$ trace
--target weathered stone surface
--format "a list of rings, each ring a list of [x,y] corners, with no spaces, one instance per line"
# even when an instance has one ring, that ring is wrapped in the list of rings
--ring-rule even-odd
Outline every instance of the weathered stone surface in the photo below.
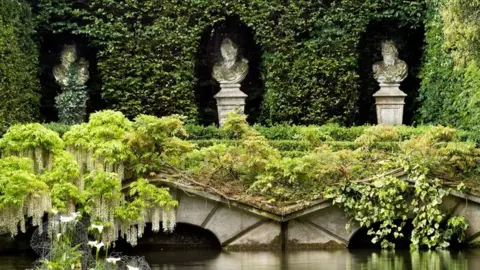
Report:
[[[243,93],[240,89],[240,84],[220,84],[221,91],[214,96],[217,102],[217,108],[219,121],[219,125],[223,126],[229,112],[235,111],[236,112],[242,114],[244,113],[245,101],[247,95]]]
[[[398,51],[394,42],[392,41],[383,41],[382,44],[382,52],[383,60],[373,64],[374,77],[380,84],[385,83],[400,83],[407,77],[408,73],[408,67],[406,63],[398,58]]]
[[[325,232],[320,229],[309,223],[293,220],[288,223],[287,238],[287,249],[302,248],[321,248],[342,247],[346,247],[346,244],[343,243],[337,238],[332,235]]]
[[[401,125],[403,122],[403,117],[405,101],[406,94],[399,89],[399,84],[388,84],[384,83],[380,85],[381,89],[373,95],[375,97],[376,103],[377,120],[378,124],[393,125]]]
[[[358,227],[353,226],[348,232],[345,228],[345,224],[349,221],[349,218],[345,216],[345,214],[343,210],[335,206],[332,206],[313,213],[305,217],[304,219],[307,219],[319,226],[330,232],[340,238],[348,241],[358,228]]]
[[[260,249],[281,249],[281,226],[279,222],[269,221],[247,232],[227,245],[227,248],[230,249],[234,248],[237,249],[242,249],[245,247],[250,247]]]
[[[204,227],[206,229],[208,229],[214,233],[222,244],[261,220],[259,217],[244,211],[233,208],[222,206],[216,211]]]
[[[444,197],[443,200],[443,201],[440,207],[443,212],[447,214],[454,213],[456,213],[452,211],[455,211],[462,202],[462,199],[454,196],[449,195],[451,196]]]
[[[468,221],[469,225],[466,236],[467,238],[468,239],[480,233],[480,205],[476,203],[471,202],[467,202],[463,199],[455,210],[454,214],[464,216]]]
[[[221,84],[238,84],[242,82],[245,78],[248,72],[248,60],[244,58],[238,58],[238,46],[229,39],[227,38],[222,41],[220,49],[222,58],[222,60],[216,63],[213,68],[212,76]]]
[[[286,217],[273,214],[263,215],[253,208],[239,208],[232,202],[223,201],[209,193],[197,193],[193,190],[187,194],[179,189],[172,188],[171,193],[180,203],[177,212],[177,222],[202,226],[214,234],[225,248],[232,250],[240,249],[244,250],[275,249],[284,246],[288,249],[310,249],[333,248],[345,248],[360,227],[354,225],[347,231],[345,226],[349,220],[342,209],[334,205],[317,208],[312,212],[307,211],[303,214],[296,215],[291,219],[281,221]],[[451,196],[445,197],[441,207],[444,212],[448,214],[465,216],[469,222],[470,226],[467,232],[467,240],[471,243],[479,244],[480,226],[480,199],[474,195],[452,192]]]
[[[177,211],[177,222],[181,222],[199,226],[201,226],[208,216],[212,211],[215,207],[215,202],[196,196],[190,196],[183,194],[180,198],[179,205]]]

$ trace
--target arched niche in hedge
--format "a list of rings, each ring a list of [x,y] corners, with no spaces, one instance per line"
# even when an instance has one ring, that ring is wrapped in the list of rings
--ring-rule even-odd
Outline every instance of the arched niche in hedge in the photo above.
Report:
[[[207,26],[204,30],[197,51],[195,73],[197,81],[195,88],[195,95],[199,113],[199,121],[203,124],[209,124],[218,123],[218,119],[216,103],[214,95],[220,91],[219,85],[212,76],[212,70],[215,63],[221,59],[220,50],[220,46],[224,38],[230,38],[233,42],[239,46],[239,56],[246,58],[249,62],[249,71],[247,76],[241,84],[241,90],[248,95],[246,102],[245,112],[248,116],[249,122],[254,123],[258,118],[260,114],[260,106],[263,100],[264,88],[264,84],[261,78],[262,56],[262,52],[261,48],[255,40],[253,30],[240,20],[239,16],[227,16],[226,18],[212,25]]]
[[[87,102],[87,114],[96,111],[105,107],[104,103],[101,97],[101,83],[98,72],[96,55],[97,49],[91,46],[86,38],[68,33],[55,34],[51,33],[43,36],[40,45],[40,67],[41,71],[40,75],[41,87],[41,115],[43,120],[47,122],[58,121],[57,110],[55,106],[55,97],[62,92],[53,75],[53,67],[60,64],[60,56],[64,45],[75,44],[77,48],[80,57],[85,58],[89,63],[89,73],[90,77],[86,84],[89,95],[89,99]]]
[[[400,87],[408,96],[405,101],[404,120],[404,124],[411,124],[413,120],[413,115],[418,107],[416,100],[420,86],[420,80],[418,76],[422,58],[424,38],[425,33],[423,27],[414,28],[408,25],[400,26],[400,23],[394,20],[374,20],[368,24],[365,31],[361,35],[358,47],[358,73],[360,77],[360,97],[357,104],[359,111],[356,118],[356,124],[376,123],[375,100],[372,95],[380,89],[378,82],[374,79],[372,67],[374,63],[383,59],[381,53],[381,42],[384,40],[392,40],[396,43],[399,54],[399,58],[407,63],[409,71],[406,79],[402,82]]]

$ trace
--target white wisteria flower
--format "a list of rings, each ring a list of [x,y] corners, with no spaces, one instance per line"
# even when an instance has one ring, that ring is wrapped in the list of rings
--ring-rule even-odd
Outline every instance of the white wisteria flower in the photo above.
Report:
[[[96,229],[100,232],[98,233],[102,233],[102,232],[104,228],[104,226],[102,225],[98,225],[92,224],[91,227],[92,229]]]
[[[139,270],[140,268],[139,267],[135,267],[128,265],[127,264],[127,269],[130,270]]]
[[[54,209],[52,209],[51,212],[52,214],[57,215],[58,214],[58,210]]]
[[[64,223],[68,223],[74,221],[74,217],[70,216],[60,216],[60,222]]]
[[[57,233],[56,236],[57,240],[58,239],[61,237],[62,233]]]
[[[113,263],[115,265],[119,260],[120,262],[121,258],[118,258],[110,257],[105,260],[109,263]]]
[[[96,241],[88,241],[88,245],[91,247],[93,247],[97,245],[99,243]]]
[[[76,219],[82,216],[81,215],[81,214],[77,212],[75,212],[71,214],[74,219]]]

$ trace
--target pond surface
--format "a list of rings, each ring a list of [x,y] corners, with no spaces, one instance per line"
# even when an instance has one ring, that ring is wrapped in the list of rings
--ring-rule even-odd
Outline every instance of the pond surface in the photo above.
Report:
[[[223,252],[203,250],[191,250],[189,251],[173,251],[147,252],[143,254],[153,270],[166,269],[170,270],[183,269],[217,269],[222,270],[235,269],[256,270],[285,269],[300,270],[304,269],[349,270],[409,270],[467,270],[480,269],[480,250],[452,251],[433,251],[411,252],[407,250],[403,251],[389,252],[361,250],[315,251],[269,252]],[[10,270],[24,269],[29,267],[34,258],[18,256],[14,257],[0,257],[0,270]]]

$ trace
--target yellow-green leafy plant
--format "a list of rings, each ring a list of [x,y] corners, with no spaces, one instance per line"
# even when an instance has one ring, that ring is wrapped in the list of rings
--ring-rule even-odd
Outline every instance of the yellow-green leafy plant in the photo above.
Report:
[[[25,232],[25,226],[28,218],[32,218],[32,224],[39,227],[40,231],[42,231],[44,213],[51,208],[51,202],[48,185],[43,182],[34,173],[34,168],[32,160],[25,158],[13,157],[8,157],[0,158],[0,228],[3,228],[13,236],[17,234],[19,230]]]
[[[11,127],[0,141],[0,148],[4,157],[0,159],[2,172],[0,183],[0,213],[3,219],[0,227],[5,227],[13,234],[17,233],[18,224],[24,232],[25,218],[32,217],[34,226],[41,225],[45,212],[58,213],[67,216],[80,214],[89,216],[91,222],[106,227],[102,232],[102,239],[108,243],[115,241],[123,232],[135,230],[135,238],[131,232],[126,239],[134,246],[147,222],[156,221],[158,227],[159,220],[158,215],[163,211],[164,228],[168,231],[174,230],[175,222],[174,213],[177,203],[170,195],[167,189],[157,187],[138,177],[161,169],[162,162],[170,160],[192,148],[191,144],[182,140],[186,135],[181,117],[175,116],[160,118],[140,115],[134,123],[129,120],[120,112],[104,111],[92,115],[89,122],[74,126],[64,134],[64,142],[57,133],[37,124],[18,125]],[[129,178],[132,182],[128,197],[122,191],[122,181],[125,177],[125,171],[130,172]]]
[[[135,245],[138,238],[142,237],[146,223],[151,222],[153,231],[158,232],[160,228],[160,222],[162,222],[164,232],[172,232],[176,224],[174,208],[178,206],[178,202],[172,199],[171,195],[167,189],[161,189],[149,183],[147,180],[141,178],[130,184],[130,188],[129,195],[133,200],[117,208],[116,215],[120,221],[117,225],[121,235],[125,237],[130,244]]]
[[[360,152],[348,150],[334,151],[327,147],[319,147],[314,152],[306,153],[304,156],[291,158],[285,157],[273,161],[268,164],[265,172],[257,176],[256,180],[248,190],[254,194],[268,196],[271,200],[286,201],[294,201],[300,199],[314,200],[319,198],[322,192],[325,188],[343,180],[356,179],[360,178],[364,170],[364,163]]]
[[[73,126],[70,130],[63,135],[67,148],[75,157],[80,166],[81,172],[96,170],[102,170],[108,172],[116,172],[123,180],[125,172],[125,165],[132,159],[132,152],[126,143],[126,139],[127,133],[132,131],[132,122],[127,119],[122,113],[108,110],[92,114],[88,123]]]
[[[183,124],[183,118],[176,115],[159,118],[154,116],[141,115],[136,117],[133,126],[134,132],[130,132],[127,136],[127,144],[132,151],[135,159],[132,163],[135,173],[140,174],[144,174],[147,172],[155,172],[162,168],[164,162],[177,163],[179,156],[193,150],[193,144],[183,139],[188,136]]]
[[[63,150],[64,145],[62,140],[57,133],[48,129],[40,124],[35,123],[33,124],[17,125],[11,126],[0,140],[0,149],[4,156],[16,156],[30,158],[34,161],[34,168],[36,173],[41,173],[43,170],[52,168],[52,163],[53,157],[56,151]]]
[[[400,137],[398,133],[397,128],[393,126],[383,125],[378,125],[365,129],[363,134],[354,141],[359,145],[368,147],[373,145],[374,143],[379,142],[390,141],[388,142],[395,141],[399,141]]]

